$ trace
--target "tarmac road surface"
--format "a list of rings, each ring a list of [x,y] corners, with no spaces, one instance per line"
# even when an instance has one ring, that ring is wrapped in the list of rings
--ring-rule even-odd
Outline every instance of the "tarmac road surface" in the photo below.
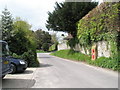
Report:
[[[34,75],[35,75],[34,78],[36,81],[36,82],[33,87],[34,88],[118,88],[118,73],[113,71],[108,70],[99,68],[84,64],[84,63],[77,62],[64,59],[59,58],[54,56],[52,56],[46,53],[39,53],[37,55],[39,59],[41,64],[41,68],[38,68]]]
[[[36,68],[29,68],[23,73],[13,74],[9,74],[2,80],[2,84],[3,88],[118,88],[118,73],[114,71],[109,70],[96,67],[88,65],[84,63],[78,62],[73,61],[64,59],[49,55],[49,53],[38,53],[37,55],[40,62],[40,67]]]

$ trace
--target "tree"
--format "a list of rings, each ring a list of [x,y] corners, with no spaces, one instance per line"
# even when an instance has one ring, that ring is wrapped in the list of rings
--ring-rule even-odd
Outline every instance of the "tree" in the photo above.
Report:
[[[52,36],[52,41],[53,43],[52,48],[54,45],[54,50],[55,50],[59,49],[57,48],[58,46],[58,42],[59,44],[58,39],[56,34],[52,34],[54,35],[50,35]]]
[[[8,41],[10,38],[12,34],[13,26],[13,19],[11,14],[10,13],[6,7],[3,12],[2,10],[2,13],[1,18],[2,16],[1,21],[1,25],[2,35],[2,39]]]
[[[37,49],[42,49],[46,51],[48,51],[49,47],[52,45],[51,36],[48,32],[42,31],[44,30],[38,29],[40,30],[35,31],[35,34],[37,42]]]
[[[29,67],[32,67],[30,66],[34,67],[39,66],[39,62],[37,61],[36,48],[36,43],[35,36],[33,32],[33,31],[30,30],[31,26],[32,25],[27,24],[29,23],[20,19],[16,19],[16,21],[14,21],[13,30],[13,36],[11,38],[11,42],[9,42],[10,51],[18,57],[27,61]]]
[[[76,26],[76,22],[77,22],[91,10],[96,7],[98,3],[96,2],[70,2],[58,3],[56,2],[55,10],[52,12],[48,12],[49,17],[48,18],[46,26],[49,29],[47,30],[62,31],[70,33],[73,37],[75,37],[77,32]]]
[[[47,43],[43,43],[42,48],[42,50],[47,51],[49,50],[50,45]]]
[[[25,52],[28,52],[26,51],[33,49],[31,50],[35,50],[36,49],[35,40],[34,36],[31,30],[30,29],[31,27],[27,22],[20,19],[17,19],[14,23],[13,28],[14,26],[13,32],[13,36],[11,36],[11,39],[9,43],[10,51],[19,55],[21,55]]]
[[[2,30],[1,25],[2,27],[1,21],[0,19],[0,40],[2,40]]]
[[[39,62],[37,61],[36,48],[35,36],[33,32],[34,31],[29,30],[31,29],[31,25],[28,24],[28,22],[24,21],[19,18],[17,18],[17,19],[13,21],[13,19],[10,13],[6,8],[2,13],[4,14],[2,16],[1,14],[0,27],[0,32],[2,32],[2,35],[0,35],[4,37],[2,39],[8,42],[10,51],[12,56],[16,56],[14,57],[19,58],[26,60],[28,62],[28,66],[34,66],[32,67],[39,66]]]

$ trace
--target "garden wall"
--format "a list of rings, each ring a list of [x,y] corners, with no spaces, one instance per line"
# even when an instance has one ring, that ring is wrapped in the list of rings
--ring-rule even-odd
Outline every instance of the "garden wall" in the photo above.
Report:
[[[97,46],[97,56],[100,57],[110,57],[110,52],[111,54],[110,49],[110,45],[107,45],[109,44],[105,41],[100,41],[94,44],[98,45]],[[78,51],[85,54],[89,55],[91,52],[89,50],[82,46],[79,45],[81,44],[76,44],[75,48],[73,49],[76,51]],[[65,43],[58,44],[58,50],[70,49],[70,48],[66,43],[68,42],[63,42]]]
[[[100,57],[110,57],[110,52],[111,54],[110,49],[110,45],[107,45],[109,44],[105,41],[100,41],[96,43],[95,43],[97,47],[96,46],[97,53],[96,51],[97,55],[98,59]],[[84,47],[79,45],[80,44],[76,44],[75,48],[73,49],[76,51],[78,51],[85,54],[89,55],[91,52],[92,51]]]

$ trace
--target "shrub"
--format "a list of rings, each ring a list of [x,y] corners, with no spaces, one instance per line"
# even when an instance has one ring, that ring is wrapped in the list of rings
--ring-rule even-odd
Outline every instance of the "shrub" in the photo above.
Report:
[[[29,50],[28,52],[24,52],[22,55],[22,58],[28,62],[28,67],[38,67],[39,65],[39,63],[36,57],[36,52],[34,51]]]
[[[21,56],[16,54],[17,53],[13,53],[12,56],[13,57],[22,59],[22,57]]]
[[[26,61],[27,61],[28,65],[28,67],[38,67],[39,65],[39,63],[36,57],[37,57],[36,54],[37,53],[31,50],[27,51],[29,52],[25,52],[21,55],[17,55],[16,53],[13,53],[12,57],[13,55],[13,57],[22,59]]]

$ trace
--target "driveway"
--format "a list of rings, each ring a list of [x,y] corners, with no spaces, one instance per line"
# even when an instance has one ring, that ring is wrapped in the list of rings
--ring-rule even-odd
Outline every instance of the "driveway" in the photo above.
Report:
[[[14,74],[12,75],[10,74],[5,77],[3,81],[3,88],[118,88],[118,73],[113,71],[96,67],[84,64],[84,63],[72,61],[64,59],[59,58],[54,56],[49,55],[49,53],[41,53],[37,54],[39,60],[41,64],[40,63],[40,67],[36,68],[28,68],[24,73],[18,74]]]
[[[34,73],[36,70],[36,68],[27,68],[27,69],[24,73],[10,74],[6,75],[5,77],[2,81],[2,88],[30,88],[35,84],[35,80],[33,79]]]

